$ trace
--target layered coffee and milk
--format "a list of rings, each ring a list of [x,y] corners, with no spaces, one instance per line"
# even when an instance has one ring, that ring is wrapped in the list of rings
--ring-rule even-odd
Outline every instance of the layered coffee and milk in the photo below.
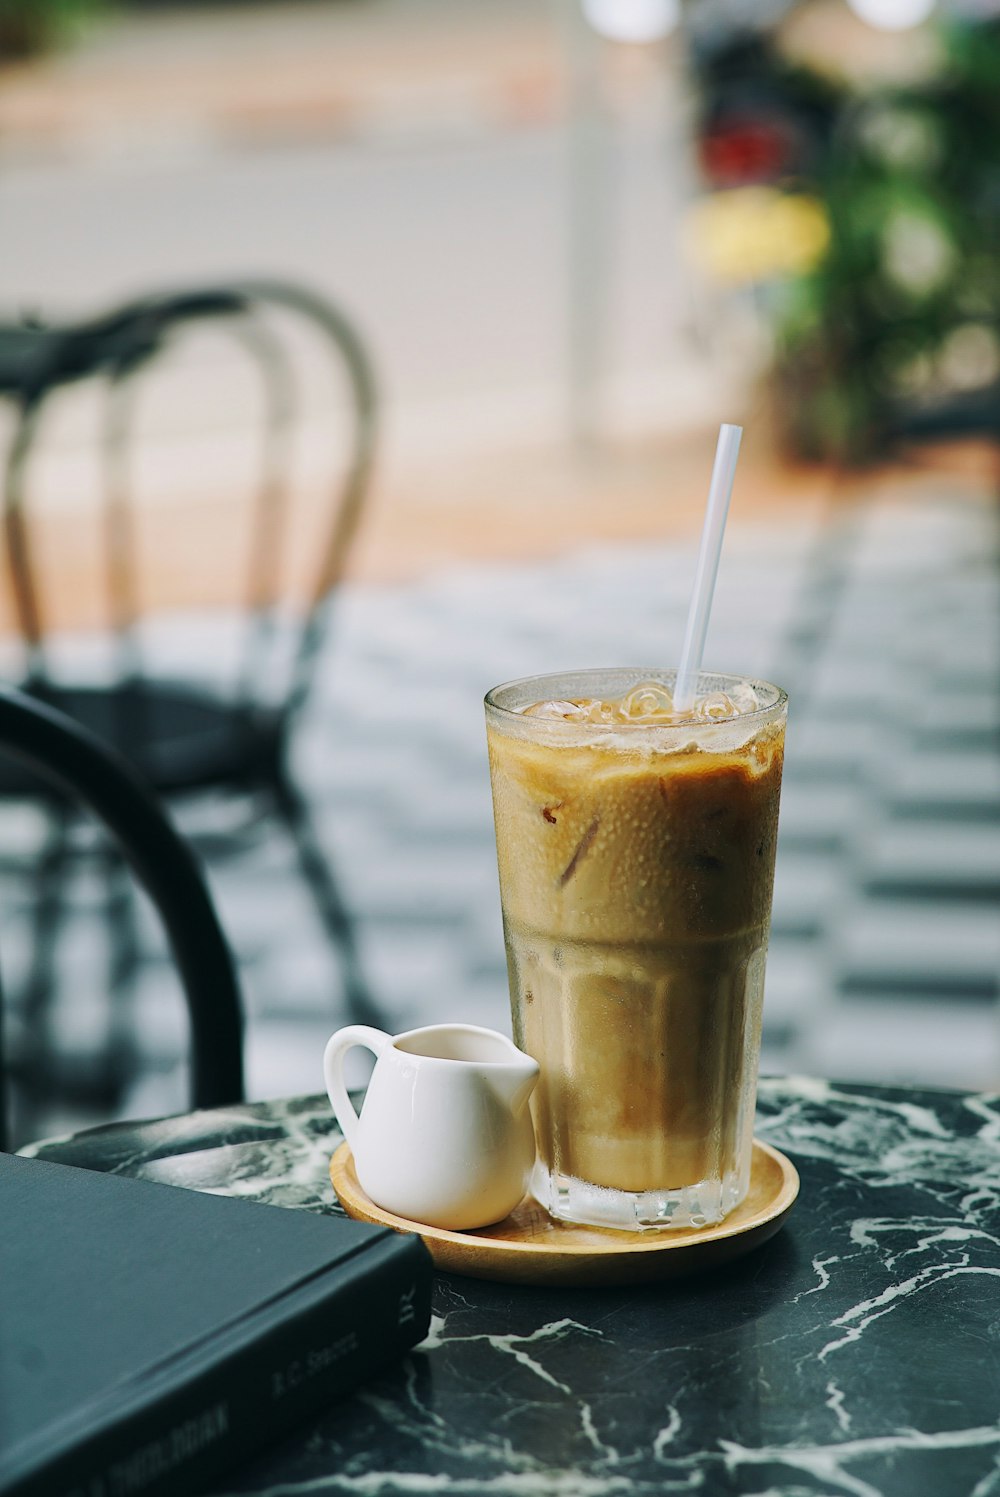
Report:
[[[554,1214],[618,1226],[689,1225],[722,1218],[747,1191],[783,751],[785,698],[777,688],[736,678],[702,677],[693,710],[674,710],[670,676],[644,681],[634,672],[582,672],[547,685],[547,678],[498,689],[487,698],[488,734],[501,890],[516,1042],[540,1062],[541,1076],[534,1103],[539,1157],[536,1191]]]

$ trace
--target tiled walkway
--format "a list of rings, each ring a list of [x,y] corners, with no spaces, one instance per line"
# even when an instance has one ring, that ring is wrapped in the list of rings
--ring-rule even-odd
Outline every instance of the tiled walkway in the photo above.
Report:
[[[1000,1081],[1000,594],[996,514],[986,502],[951,495],[944,479],[842,508],[823,525],[811,516],[730,531],[705,664],[760,674],[786,685],[792,699],[765,1015],[764,1069],[874,1080],[989,1086]],[[656,663],[677,654],[692,567],[691,549],[638,544],[578,552],[556,563],[469,567],[402,588],[347,588],[299,741],[298,768],[358,923],[367,975],[393,1027],[455,1017],[506,1028],[506,992],[481,700],[489,685],[530,672],[591,664]],[[248,1009],[248,1087],[252,1098],[318,1089],[321,1044],[342,1017],[338,972],[284,846],[265,840],[251,856],[212,872],[224,923],[241,958]],[[144,978],[138,1011],[139,1036],[150,1066],[122,1108],[135,1116],[185,1106],[184,1026],[169,970],[160,962]],[[63,1034],[86,1037],[97,1027],[101,956],[92,913],[80,917],[64,988]],[[4,929],[5,971],[23,959],[23,932],[15,888],[10,888]],[[173,626],[164,648],[183,656],[189,644],[220,624]]]

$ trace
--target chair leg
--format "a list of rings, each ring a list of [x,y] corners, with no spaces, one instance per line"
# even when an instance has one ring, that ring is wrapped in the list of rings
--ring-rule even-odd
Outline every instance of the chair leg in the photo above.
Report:
[[[80,1071],[76,1066],[61,1064],[52,1044],[52,1003],[58,987],[56,964],[60,929],[67,913],[63,878],[72,856],[72,813],[59,810],[53,813],[52,832],[38,868],[39,893],[34,907],[31,931],[31,963],[25,984],[22,1007],[29,1046],[20,1070],[24,1095],[25,1123],[34,1131],[43,1124],[44,1101],[58,1097],[89,1107],[96,1105],[103,1110],[120,1105],[127,1084],[136,1071],[136,1049],[127,1007],[139,961],[133,894],[129,873],[116,847],[99,850],[96,860],[106,881],[105,913],[109,939],[108,982],[111,1005],[106,1046],[95,1070]]]
[[[279,771],[272,786],[278,808],[294,843],[301,868],[327,932],[339,955],[344,981],[347,1011],[350,1022],[386,1027],[387,1017],[374,998],[364,976],[359,958],[352,919],[343,900],[331,861],[318,843],[307,804],[301,794],[284,772]]]
[[[51,1047],[52,1002],[56,984],[56,959],[59,933],[65,917],[64,876],[71,856],[71,815],[68,808],[56,805],[51,809],[47,841],[36,869],[37,893],[30,913],[30,957],[20,1002],[23,1029],[28,1039],[23,1057],[17,1061],[12,1099],[16,1131],[30,1138],[44,1118],[43,1100],[59,1089]]]
[[[10,1129],[8,1113],[9,1086],[5,1059],[4,1038],[4,994],[2,980],[0,980],[0,1153],[8,1152]]]
[[[135,1076],[138,1066],[137,1048],[133,1020],[133,1006],[136,978],[141,959],[138,935],[134,892],[130,873],[117,848],[109,845],[103,854],[107,884],[105,907],[109,939],[108,974],[110,1006],[107,1039],[107,1081],[115,1106],[120,1105],[128,1082]]]

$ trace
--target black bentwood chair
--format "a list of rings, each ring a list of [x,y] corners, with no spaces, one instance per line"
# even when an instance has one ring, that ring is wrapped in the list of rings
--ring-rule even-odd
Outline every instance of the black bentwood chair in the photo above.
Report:
[[[368,488],[375,442],[375,387],[368,355],[349,321],[335,306],[293,285],[257,280],[144,297],[92,321],[64,326],[0,326],[0,394],[14,404],[15,421],[6,464],[3,516],[9,582],[25,665],[17,685],[86,725],[133,764],[151,789],[184,814],[193,804],[234,809],[223,834],[185,831],[205,858],[242,852],[262,834],[262,813],[270,812],[290,837],[298,864],[340,964],[347,1018],[383,1024],[361,971],[353,929],[329,857],[316,838],[306,802],[289,768],[290,747],[327,633],[332,603]],[[163,356],[187,335],[210,336],[237,355],[237,375],[249,368],[264,400],[260,471],[240,512],[241,533],[226,536],[212,562],[222,573],[234,558],[239,640],[225,679],[206,644],[193,671],[168,673],[148,649],[148,609],[140,602],[141,527],[151,511],[137,503],[133,478],[138,400],[168,365]],[[50,398],[75,381],[89,381],[105,398],[102,485],[86,540],[100,550],[100,564],[90,566],[104,592],[111,660],[82,677],[55,662],[36,483],[28,483]],[[337,468],[329,497],[309,513],[316,523],[305,546],[293,481],[303,339],[347,390],[346,462]],[[39,860],[33,948],[36,963],[24,983],[27,1008],[41,1009],[52,986],[52,954],[64,910],[74,827],[72,809],[50,793],[44,803],[49,835]],[[136,969],[137,939],[110,867],[107,889],[113,936],[114,988],[127,998]],[[0,799],[38,798],[37,787],[16,772],[0,774]],[[233,395],[228,382],[197,366],[206,408]],[[305,559],[296,606],[288,607],[287,569],[296,545]],[[324,410],[323,431],[336,426]]]
[[[107,828],[160,914],[181,980],[189,1014],[191,1051],[191,1102],[194,1107],[216,1107],[243,1100],[241,1004],[233,961],[195,857],[130,766],[100,740],[66,716],[10,688],[0,686],[0,753],[86,808]],[[17,1072],[17,1057],[5,1057],[3,1007],[0,1002],[0,1149],[7,1149],[7,1071]],[[28,1048],[40,1036],[27,1035]]]

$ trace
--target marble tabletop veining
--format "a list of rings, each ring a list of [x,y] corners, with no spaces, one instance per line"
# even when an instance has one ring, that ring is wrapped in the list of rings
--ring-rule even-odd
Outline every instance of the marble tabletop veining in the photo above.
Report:
[[[1000,1096],[839,1085],[808,1077],[761,1081],[756,1135],[791,1155],[801,1175],[801,1196],[784,1227],[772,1241],[725,1269],[652,1288],[536,1289],[437,1275],[431,1334],[410,1356],[216,1485],[212,1492],[290,1497],[294,1494],[445,1494],[460,1497],[655,1497],[668,1493],[812,1497],[1000,1497]],[[339,1212],[328,1178],[328,1160],[340,1138],[325,1098],[310,1097],[98,1130],[26,1149],[47,1158],[304,1209]]]

